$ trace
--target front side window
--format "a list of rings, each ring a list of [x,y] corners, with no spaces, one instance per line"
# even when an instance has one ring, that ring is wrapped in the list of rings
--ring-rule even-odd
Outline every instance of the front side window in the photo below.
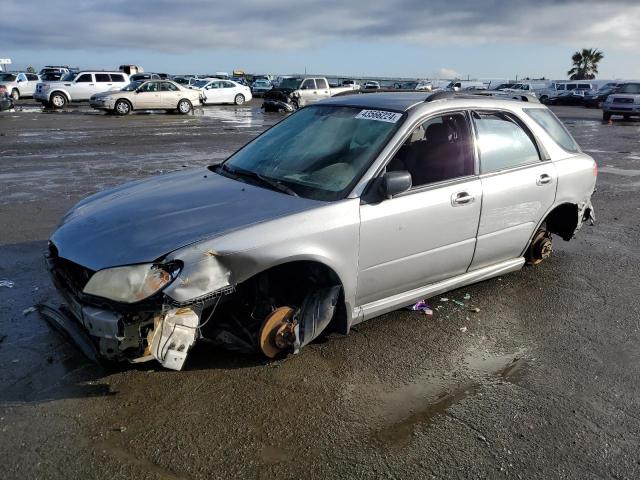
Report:
[[[315,89],[315,83],[313,79],[307,79],[302,83],[301,88],[303,90],[311,89]]]
[[[480,113],[474,112],[473,117],[476,128],[480,157],[481,173],[487,173],[502,170],[540,161],[540,157],[536,146],[529,134],[524,131],[522,127],[506,114],[498,112],[494,113]]]
[[[225,82],[222,82],[224,88],[234,88],[236,85],[234,83],[227,81],[223,81]]]
[[[338,106],[318,105],[304,108],[277,124],[229,158],[223,165],[230,175],[244,176],[257,175],[286,185],[298,195],[313,199],[329,201],[343,198],[358,180],[405,118],[402,113]]]
[[[109,74],[96,74],[96,82],[110,83],[111,82],[111,78]]]
[[[549,109],[543,108],[532,108],[523,110],[550,135],[556,143],[566,150],[572,152],[578,152],[580,148],[561,122],[557,118]]]
[[[453,113],[427,120],[416,128],[387,166],[387,171],[408,171],[412,177],[412,183],[414,188],[437,182],[449,180],[475,174],[472,136],[466,116],[462,113]]]
[[[139,92],[157,92],[158,90],[158,82],[146,82],[140,87],[138,89]]]
[[[92,74],[82,74],[76,79],[76,83],[89,83],[93,82]]]
[[[316,84],[318,89],[327,89],[328,87],[327,83],[325,79],[316,79]]]

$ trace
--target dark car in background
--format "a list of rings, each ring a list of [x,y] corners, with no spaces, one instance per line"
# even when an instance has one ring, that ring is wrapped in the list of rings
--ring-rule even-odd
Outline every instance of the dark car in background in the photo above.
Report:
[[[608,96],[616,92],[617,88],[620,84],[613,82],[612,83],[608,83],[602,86],[597,90],[593,90],[585,93],[584,98],[584,106],[587,108],[601,108],[604,102]]]
[[[0,111],[10,110],[14,108],[14,102],[8,91],[6,87],[0,84]]]

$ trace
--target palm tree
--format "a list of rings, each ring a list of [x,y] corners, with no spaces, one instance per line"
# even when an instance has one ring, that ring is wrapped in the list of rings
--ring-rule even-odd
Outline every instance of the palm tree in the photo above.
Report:
[[[573,67],[566,73],[570,76],[570,80],[583,80],[594,79],[598,71],[598,64],[604,57],[603,52],[594,48],[589,49],[582,49],[582,51],[575,52],[572,57]]]

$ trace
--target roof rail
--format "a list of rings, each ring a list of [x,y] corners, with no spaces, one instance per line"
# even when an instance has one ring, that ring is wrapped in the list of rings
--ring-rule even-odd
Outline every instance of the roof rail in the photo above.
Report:
[[[464,91],[460,92],[456,91],[446,91],[436,92],[426,98],[425,102],[430,102],[438,100],[458,98],[456,99],[473,99],[479,96],[490,97],[505,100],[513,100],[534,103],[540,103],[539,99],[532,95],[522,94],[518,94],[511,92],[494,91],[484,90],[480,90],[476,91]]]

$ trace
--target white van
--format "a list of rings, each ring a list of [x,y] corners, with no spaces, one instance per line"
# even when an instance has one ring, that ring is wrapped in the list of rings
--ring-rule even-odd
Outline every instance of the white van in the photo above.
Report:
[[[445,88],[445,90],[453,91],[468,90],[472,89],[477,90],[483,90],[487,88],[487,83],[480,81],[458,80],[454,80],[449,83]]]

